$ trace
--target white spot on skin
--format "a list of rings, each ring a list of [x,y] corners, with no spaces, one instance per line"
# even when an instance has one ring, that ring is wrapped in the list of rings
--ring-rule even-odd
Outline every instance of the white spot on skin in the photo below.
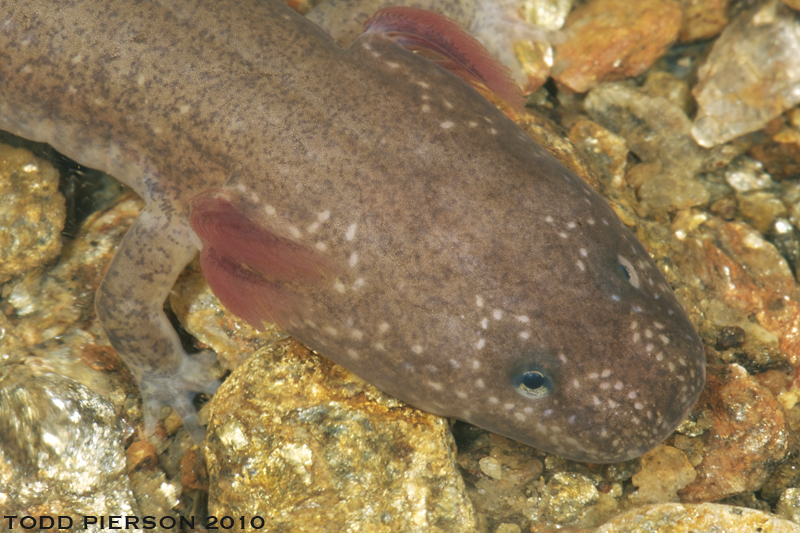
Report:
[[[363,278],[357,278],[353,284],[351,289],[355,290],[361,287],[365,284],[365,282]]]
[[[323,331],[329,335],[334,336],[338,335],[338,331],[334,328],[330,326],[324,326]]]
[[[418,345],[414,345],[412,346],[411,347],[411,351],[418,355],[422,353],[424,351],[423,350],[422,346]]]
[[[320,225],[318,222],[314,222],[307,227],[307,231],[309,234],[313,234],[318,229]]]
[[[516,317],[516,319],[520,322],[524,323],[528,323],[530,318],[524,315],[521,315]]]
[[[576,262],[576,266],[582,271],[585,271],[585,267],[582,261],[581,262],[580,260]]]
[[[458,398],[463,399],[467,399],[468,397],[468,396],[465,392],[461,391],[457,391],[456,394]]]
[[[487,329],[488,325],[488,320],[487,318],[483,318],[480,323],[481,328],[483,329]]]
[[[475,346],[477,347],[475,348],[479,350],[482,349],[485,345],[485,339],[481,338],[482,339],[479,339]]]
[[[349,225],[346,231],[345,236],[347,241],[351,241],[354,239],[357,228],[357,224],[354,223]]]
[[[475,385],[476,387],[481,389],[485,388],[485,385],[483,380],[482,379],[478,379],[477,381],[476,379]]]
[[[476,296],[476,305],[478,308],[482,308],[484,304],[483,299],[481,296]]]
[[[514,409],[515,405],[516,404],[507,403],[503,405],[506,410],[510,410]]]
[[[318,213],[317,218],[320,223],[322,223],[328,220],[329,219],[331,214],[329,210],[325,210],[325,211]]]
[[[439,125],[444,129],[449,129],[453,127],[454,125],[455,124],[451,121],[446,121],[444,122],[443,122]]]
[[[476,359],[477,360],[473,360],[473,362],[472,366],[474,370],[478,370],[480,367],[480,362]]]
[[[378,331],[381,335],[382,334],[386,333],[390,328],[389,324],[386,322],[382,322],[378,327]]]
[[[441,391],[443,388],[442,384],[437,382],[429,381],[428,380],[427,385],[437,391]]]
[[[430,87],[430,86],[427,82],[423,81],[418,81],[417,84],[418,85],[423,88],[425,89],[429,89]]]
[[[363,339],[363,334],[360,330],[354,329],[352,329],[350,335],[352,339],[360,341]]]
[[[386,64],[389,68],[394,69],[399,68],[400,65],[399,64],[395,62],[387,61]]]
[[[515,418],[516,418],[521,422],[525,422],[526,418],[522,413],[517,412],[517,413],[514,414]]]
[[[503,314],[502,310],[496,309],[494,309],[492,315],[495,320],[499,320],[502,319]]]
[[[323,242],[320,241],[320,242],[315,243],[315,248],[320,251],[324,251],[323,252],[327,250],[327,245]]]
[[[585,248],[581,248],[579,251],[582,256],[586,257],[588,256],[588,252]]]
[[[356,351],[352,349],[348,349],[347,352],[348,356],[353,359],[359,359],[360,357]]]
[[[530,333],[526,331],[522,331],[524,332],[520,332],[519,336],[523,339],[527,340],[530,336]]]
[[[601,373],[601,377],[604,378],[606,378],[610,376],[611,375],[611,371],[608,369],[604,369]]]
[[[385,351],[385,347],[383,344],[383,343],[378,342],[372,345],[376,349],[380,351]]]
[[[494,397],[489,397],[488,402],[495,405],[499,403],[499,402],[498,398]]]
[[[357,265],[358,261],[358,256],[357,252],[354,252],[350,254],[349,263],[350,267],[354,267]]]
[[[276,211],[274,207],[268,204],[265,204],[264,209],[266,214],[270,216],[274,216],[276,213]]]
[[[341,281],[337,279],[334,284],[334,288],[337,292],[342,293],[344,293],[346,289],[344,285]]]
[[[421,107],[421,111],[424,113],[426,113],[430,112],[431,109],[429,105],[427,104],[423,104]]]
[[[298,228],[292,225],[291,224],[288,228],[289,231],[293,238],[299,238],[303,235],[302,234]]]
[[[468,125],[470,128],[474,128],[478,126],[478,123],[474,121],[470,121],[469,120]]]

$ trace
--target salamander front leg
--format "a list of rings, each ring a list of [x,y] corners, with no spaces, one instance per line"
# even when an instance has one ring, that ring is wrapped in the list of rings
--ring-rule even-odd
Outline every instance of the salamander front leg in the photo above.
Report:
[[[205,434],[191,401],[192,394],[199,392],[213,393],[220,383],[210,375],[210,368],[216,359],[212,351],[190,356],[184,351],[177,334],[163,311],[163,305],[179,274],[197,253],[188,224],[185,220],[155,210],[149,205],[138,217],[123,240],[101,284],[96,299],[97,313],[111,343],[137,379],[143,398],[145,433],[149,436],[154,433],[161,406],[169,405],[180,415],[185,427],[196,441],[201,441]]]

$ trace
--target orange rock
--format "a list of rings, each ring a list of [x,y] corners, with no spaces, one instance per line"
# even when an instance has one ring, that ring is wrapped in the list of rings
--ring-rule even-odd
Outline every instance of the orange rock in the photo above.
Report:
[[[681,26],[682,10],[680,5],[672,0],[645,0],[637,2],[630,2],[623,0],[594,0],[570,13],[565,26],[565,33],[569,36],[566,42],[557,47],[551,74],[554,79],[575,92],[584,92],[600,82],[617,80],[641,74],[655,62],[677,38]]]
[[[698,478],[679,492],[683,502],[715,501],[730,496],[759,489],[787,453],[787,430],[783,410],[767,388],[761,385],[740,366],[734,364],[719,367],[709,374],[706,387],[698,403],[699,408],[714,425],[703,437],[705,444],[703,461],[697,468]]]
[[[719,34],[728,22],[727,14],[726,16],[729,0],[679,0],[683,7],[683,20],[679,35],[679,41],[683,43],[711,38]]]

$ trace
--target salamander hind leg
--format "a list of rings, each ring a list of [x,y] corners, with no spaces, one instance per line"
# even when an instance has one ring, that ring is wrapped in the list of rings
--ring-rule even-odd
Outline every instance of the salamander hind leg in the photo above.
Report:
[[[124,238],[101,284],[96,300],[98,315],[111,343],[136,378],[142,395],[146,435],[152,435],[162,406],[169,405],[180,415],[186,428],[196,441],[201,441],[205,434],[191,401],[191,394],[199,392],[213,393],[220,384],[209,371],[216,358],[210,351],[190,356],[184,351],[178,336],[163,311],[163,305],[179,274],[197,253],[187,221],[174,215],[166,214],[148,206],[139,216]]]

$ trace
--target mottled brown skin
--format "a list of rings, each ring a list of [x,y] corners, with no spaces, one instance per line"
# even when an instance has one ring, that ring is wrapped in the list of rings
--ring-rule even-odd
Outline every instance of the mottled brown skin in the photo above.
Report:
[[[185,393],[215,388],[204,371],[210,361],[187,357],[160,308],[177,275],[196,253],[199,242],[187,223],[191,198],[215,187],[236,198],[243,213],[270,231],[316,251],[338,266],[318,283],[294,288],[307,306],[285,326],[297,338],[391,394],[427,411],[462,419],[558,455],[593,462],[615,462],[638,456],[664,439],[690,410],[704,383],[704,355],[699,338],[648,254],[602,199],[465,83],[378,35],[363,36],[345,51],[319,29],[276,1],[65,1],[57,3],[0,0],[0,128],[49,144],[83,164],[107,171],[142,194],[148,204],[117,252],[98,294],[97,309],[110,340],[142,384],[150,430],[159,404],[177,407],[189,429],[201,435]]]

